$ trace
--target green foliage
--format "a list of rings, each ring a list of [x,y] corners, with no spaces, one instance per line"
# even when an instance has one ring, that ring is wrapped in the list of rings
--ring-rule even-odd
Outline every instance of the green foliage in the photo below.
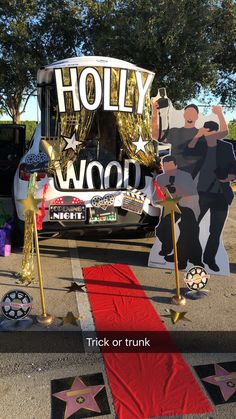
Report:
[[[211,28],[212,32],[212,50],[214,54],[212,57],[212,61],[217,69],[217,81],[212,90],[213,94],[221,97],[222,104],[228,103],[231,104],[235,104],[236,100],[235,96],[236,84],[235,67],[236,45],[236,4],[235,0],[224,0],[219,2],[219,6],[212,8],[212,19],[214,23]]]
[[[203,89],[207,92],[212,91],[221,97],[222,103],[233,104],[236,100],[232,93],[236,80],[232,78],[233,60],[235,56],[235,15],[236,5],[234,0],[221,1],[215,0],[137,0],[93,1],[87,0],[88,12],[84,21],[84,30],[85,36],[84,51],[99,55],[111,56],[133,62],[142,67],[155,71],[156,75],[153,87],[155,95],[157,87],[165,86],[171,99],[182,103],[197,96]]]
[[[78,0],[9,0],[0,3],[0,108],[12,118],[14,123],[18,123],[27,103],[28,99],[36,87],[36,78],[37,70],[43,65],[62,58],[75,55],[75,46],[81,42],[79,37],[80,33],[81,11]]]
[[[233,120],[229,122],[228,127],[229,131],[228,138],[232,139],[236,141],[236,120]]]
[[[28,143],[30,141],[36,127],[37,123],[36,121],[31,121],[25,120],[27,121],[22,121],[21,124],[26,125],[26,143]],[[11,121],[7,120],[9,121],[0,121],[1,124],[11,124]]]
[[[37,125],[37,122],[35,121],[31,121],[25,120],[27,121],[22,121],[22,124],[26,125],[26,143],[28,143],[31,139]]]
[[[15,122],[19,122],[29,97],[35,88],[37,70],[43,65],[57,60],[82,54],[111,56],[129,61],[155,72],[156,75],[152,92],[156,95],[157,87],[166,86],[169,96],[176,105],[182,105],[187,101],[198,96],[200,92],[213,93],[221,98],[221,103],[232,106],[236,103],[235,89],[235,73],[236,0],[82,0],[10,0],[0,2],[0,109],[7,113]]]

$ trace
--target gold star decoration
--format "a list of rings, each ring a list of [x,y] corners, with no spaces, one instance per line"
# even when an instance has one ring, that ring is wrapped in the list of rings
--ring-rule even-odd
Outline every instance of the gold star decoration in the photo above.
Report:
[[[78,327],[77,320],[81,319],[79,318],[81,317],[75,317],[73,313],[71,312],[67,312],[67,315],[64,317],[59,317],[62,321],[60,325],[61,326],[68,325],[66,324],[70,325],[73,325]]]
[[[161,201],[156,202],[163,207],[163,215],[164,217],[171,213],[173,211],[181,214],[181,212],[177,204],[181,198],[180,197],[174,198],[172,196],[169,192],[170,191],[166,190],[166,199]]]
[[[172,309],[171,309],[169,310],[168,310],[170,314],[164,315],[161,316],[163,317],[167,317],[171,318],[173,324],[175,324],[180,320],[192,321],[184,316],[188,313],[186,312],[179,312]]]
[[[49,144],[47,140],[41,140],[41,144],[43,148],[43,149],[49,158],[50,161],[52,161],[56,160],[56,158],[54,150],[51,144]]]
[[[67,293],[76,292],[76,291],[81,292],[85,292],[85,290],[83,288],[86,286],[84,285],[79,285],[75,282],[74,283],[73,281],[69,287],[65,287],[63,288],[68,289]]]
[[[38,204],[42,202],[42,199],[35,199],[32,192],[29,192],[27,198],[25,199],[21,199],[17,200],[24,206],[24,212],[29,211],[31,211],[38,214],[41,214],[41,212],[39,208],[38,209]]]

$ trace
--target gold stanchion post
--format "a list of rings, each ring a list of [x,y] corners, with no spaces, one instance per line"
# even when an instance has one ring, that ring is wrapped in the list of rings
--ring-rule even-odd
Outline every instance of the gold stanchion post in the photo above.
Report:
[[[173,296],[171,300],[172,303],[178,305],[185,305],[186,301],[185,297],[181,296],[180,291],[179,271],[178,268],[178,257],[176,239],[175,216],[175,212],[181,213],[181,212],[177,204],[180,198],[173,198],[167,189],[166,194],[166,199],[158,202],[163,208],[163,212],[162,216],[164,217],[169,214],[171,215],[171,221],[172,239],[174,255],[175,276],[176,288],[176,295]]]
[[[180,291],[179,271],[178,268],[178,257],[176,239],[176,233],[175,218],[175,214],[174,210],[171,210],[171,221],[172,237],[174,256],[175,273],[176,289],[176,295],[172,297],[171,301],[172,301],[173,304],[181,305],[185,305],[186,301],[185,297],[181,296]]]
[[[39,282],[40,293],[42,312],[41,316],[37,316],[37,320],[39,324],[44,325],[49,325],[53,322],[53,318],[50,314],[46,313],[44,293],[42,275],[40,256],[38,238],[36,219],[36,213],[39,213],[40,211],[37,206],[42,200],[40,199],[35,199],[32,191],[29,191],[26,199],[22,199],[18,201],[24,206],[25,213],[27,211],[31,211],[33,215],[33,227],[36,255],[38,272]],[[34,175],[36,174],[32,174],[32,176]]]
[[[44,292],[43,283],[40,256],[37,230],[36,217],[35,212],[33,213],[34,227],[34,231],[35,247],[37,263],[38,274],[39,280],[40,296],[41,300],[42,314],[39,316],[37,316],[37,322],[40,324],[45,325],[49,325],[53,322],[53,318],[51,314],[46,313],[46,310]]]

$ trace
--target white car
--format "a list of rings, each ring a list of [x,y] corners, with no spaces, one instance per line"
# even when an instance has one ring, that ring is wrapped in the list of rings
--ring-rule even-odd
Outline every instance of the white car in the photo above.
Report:
[[[55,70],[67,68],[72,69],[116,68],[121,69],[127,68],[127,71],[146,72],[149,76],[149,72],[124,61],[103,57],[77,57],[73,59],[63,60],[40,70],[38,75],[39,95],[39,101],[41,108],[41,122],[37,127],[32,139],[28,150],[21,160],[14,177],[14,198],[18,236],[23,238],[24,224],[24,209],[19,200],[27,198],[30,173],[37,172],[35,197],[45,199],[45,215],[43,225],[43,231],[71,230],[76,229],[82,235],[89,231],[96,231],[110,232],[114,230],[133,230],[137,229],[147,232],[153,230],[157,223],[160,210],[151,204],[152,184],[152,177],[151,170],[143,166],[135,159],[129,157],[123,147],[115,121],[114,112],[105,111],[100,107],[97,111],[89,132],[82,146],[73,161],[68,161],[66,168],[62,168],[59,161],[53,173],[49,174],[48,169],[48,156],[43,147],[42,139],[46,139],[49,145],[51,140],[57,145],[63,145],[64,149],[74,147],[73,142],[78,143],[79,138],[75,138],[75,132],[66,136],[59,133],[65,112],[60,113],[59,95],[56,83]],[[168,153],[168,146],[164,146],[166,153]],[[111,141],[107,143],[107,135]],[[67,89],[62,84],[61,88]]]
[[[59,170],[56,176],[47,174],[47,168],[48,158],[41,146],[41,124],[38,124],[28,150],[21,160],[14,177],[14,201],[18,239],[19,243],[22,243],[24,231],[24,206],[18,201],[27,197],[29,180],[31,172],[37,172],[35,197],[43,200],[43,195],[44,185],[47,185],[45,200],[45,215],[43,223],[43,231],[53,232],[63,230],[71,230],[76,229],[83,235],[90,230],[97,230],[109,233],[114,230],[127,230],[132,231],[138,229],[147,232],[152,231],[158,222],[159,210],[151,205],[149,191],[151,187],[152,176],[145,176],[144,187],[140,190],[133,188],[129,188],[121,190],[91,190],[79,191],[70,188],[70,181],[75,181],[75,171],[71,168],[65,180]],[[133,202],[126,202],[127,210],[125,209],[125,197],[133,198]],[[135,208],[131,209],[127,207],[133,203],[136,207],[136,213]],[[129,165],[135,165],[135,162],[126,164],[126,170]],[[85,172],[85,177],[89,175]]]

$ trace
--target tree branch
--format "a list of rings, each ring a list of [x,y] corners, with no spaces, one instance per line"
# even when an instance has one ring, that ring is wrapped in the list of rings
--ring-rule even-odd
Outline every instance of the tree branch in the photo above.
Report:
[[[25,112],[26,107],[29,99],[31,96],[36,90],[36,88],[35,88],[32,90],[31,91],[28,95],[23,107],[23,109],[20,113],[20,115]]]

